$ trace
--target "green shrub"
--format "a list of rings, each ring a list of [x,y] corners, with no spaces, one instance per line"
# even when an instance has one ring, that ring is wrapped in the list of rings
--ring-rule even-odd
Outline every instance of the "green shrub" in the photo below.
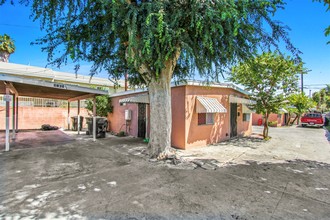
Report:
[[[268,141],[272,138],[269,136],[263,139],[266,141]]]
[[[330,125],[324,127],[330,132]]]
[[[111,102],[111,98],[107,95],[103,95],[101,96],[97,96],[96,99],[96,115],[99,116],[103,117],[107,117],[108,113],[112,113],[113,111],[113,107]],[[90,111],[93,112],[93,100],[87,100],[87,104],[86,108]]]
[[[126,132],[124,131],[120,131],[117,135],[118,137],[122,137],[126,136]]]
[[[268,126],[273,127],[277,127],[278,122],[276,121],[269,121],[268,124]]]

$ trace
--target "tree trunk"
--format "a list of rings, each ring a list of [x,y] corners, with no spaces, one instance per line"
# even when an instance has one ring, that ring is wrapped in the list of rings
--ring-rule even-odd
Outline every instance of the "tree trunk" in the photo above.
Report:
[[[149,151],[149,156],[152,158],[165,159],[168,155],[172,154],[171,149],[171,142],[172,120],[171,93],[171,81],[175,66],[180,55],[181,50],[179,48],[172,59],[168,59],[164,64],[164,68],[162,69],[160,75],[156,80],[153,76],[149,82],[148,89],[149,89],[150,111],[150,128]]]
[[[10,54],[6,51],[0,50],[0,62],[7,62],[8,63],[9,62],[9,58]]]
[[[288,113],[286,124],[286,126],[289,126],[290,125],[291,117],[291,113]]]
[[[268,138],[268,132],[269,128],[268,123],[269,114],[267,112],[265,115],[264,127],[263,134],[264,139]]]
[[[171,146],[171,136],[172,124],[171,101],[171,93],[170,78],[162,75],[158,80],[152,79],[149,85],[150,112],[150,128],[149,151],[150,158],[154,158],[160,156],[162,152],[165,158],[169,153]]]
[[[296,115],[296,116],[292,122],[292,126],[298,118],[298,115]]]

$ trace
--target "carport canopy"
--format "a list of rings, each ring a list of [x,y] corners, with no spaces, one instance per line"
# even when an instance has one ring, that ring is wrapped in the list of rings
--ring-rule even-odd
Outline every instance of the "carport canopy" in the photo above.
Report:
[[[11,93],[19,96],[23,96],[45,98],[60,99],[62,100],[73,101],[86,99],[94,97],[98,95],[105,95],[109,94],[105,91],[84,87],[79,86],[60,83],[57,82],[55,83],[47,81],[33,79],[6,75],[4,74],[0,74],[0,94],[6,94],[6,87],[9,87]]]
[[[95,141],[96,135],[96,128],[95,115],[96,117],[95,97],[99,95],[106,95],[109,93],[106,91],[100,90],[84,87],[56,82],[46,81],[29,78],[13,76],[4,74],[0,74],[0,94],[5,94],[4,98],[6,102],[6,151],[9,150],[9,105],[10,101],[14,102],[13,103],[13,137],[15,137],[14,119],[17,121],[17,111],[15,115],[15,107],[17,110],[17,97],[22,96],[57,99],[66,100],[69,102],[81,100],[90,98],[94,98],[93,115],[93,138]],[[78,101],[78,116],[79,114],[79,108],[80,106]],[[11,100],[11,93],[15,98]],[[78,128],[79,126],[79,121],[80,117],[78,117]],[[16,119],[14,117],[16,114]],[[17,130],[17,123],[16,128]],[[79,127],[78,132],[79,134]]]

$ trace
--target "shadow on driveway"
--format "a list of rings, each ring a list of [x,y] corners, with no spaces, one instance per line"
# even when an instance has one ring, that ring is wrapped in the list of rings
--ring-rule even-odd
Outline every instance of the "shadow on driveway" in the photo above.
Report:
[[[123,138],[111,137],[94,141],[81,135],[82,139],[52,147],[44,147],[18,150],[0,154],[0,219],[156,219],[240,219],[328,219],[330,211],[330,165],[317,162],[300,160],[281,163],[262,163],[249,161],[245,164],[222,167],[215,170],[207,170],[199,168],[193,170],[178,169],[165,163],[149,162],[143,152],[147,146],[141,139],[125,137]],[[248,146],[240,149],[250,149]]]
[[[16,135],[16,139],[10,141],[10,149],[16,149],[31,148],[47,146],[54,146],[56,145],[69,143],[75,140],[74,138],[68,135],[62,131],[60,130],[52,130],[48,131],[36,130],[20,130]],[[2,143],[0,146],[0,150],[3,150],[5,147],[5,132],[0,132],[0,143]]]

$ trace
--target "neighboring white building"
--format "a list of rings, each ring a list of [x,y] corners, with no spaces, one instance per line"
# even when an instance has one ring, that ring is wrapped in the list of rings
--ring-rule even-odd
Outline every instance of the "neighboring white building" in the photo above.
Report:
[[[33,78],[41,80],[56,82],[60,82],[68,84],[83,86],[88,87],[92,87],[104,90],[104,89],[108,90],[109,94],[125,90],[124,89],[124,84],[125,84],[124,80],[117,81],[120,87],[117,89],[114,88],[115,86],[113,82],[106,78],[102,78],[93,76],[94,77],[84,75],[55,71],[49,68],[44,68],[26,65],[17,64],[11,63],[0,62],[0,74],[12,75],[22,77]]]

